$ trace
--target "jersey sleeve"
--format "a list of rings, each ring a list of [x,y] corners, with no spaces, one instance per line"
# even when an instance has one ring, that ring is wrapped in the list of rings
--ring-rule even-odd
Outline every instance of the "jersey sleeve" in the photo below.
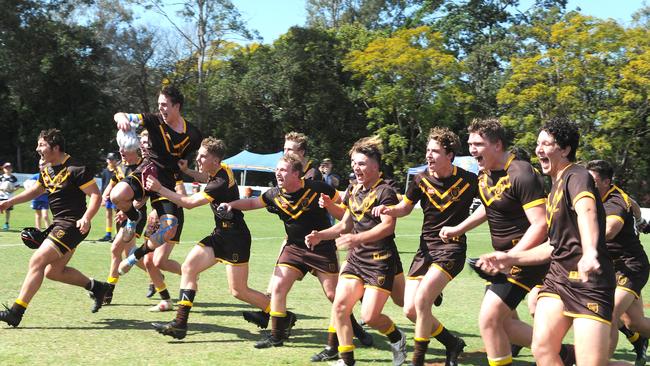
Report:
[[[606,214],[607,219],[611,217],[618,220],[622,223],[624,223],[626,217],[628,212],[628,206],[623,198],[618,195],[614,195],[603,204]]]
[[[210,202],[218,198],[219,195],[223,195],[224,182],[223,179],[216,178],[218,179],[208,182],[201,194]]]
[[[422,192],[419,186],[422,178],[418,173],[410,183],[405,195],[404,194],[403,198],[406,202],[413,205],[420,200],[422,196]]]
[[[160,120],[156,114],[148,113],[141,114],[137,114],[133,116],[137,116],[139,123],[142,126],[151,133],[153,129],[156,133],[160,134],[160,131],[157,131],[158,127],[160,124]]]
[[[82,190],[90,186],[95,183],[95,179],[93,174],[90,169],[88,169],[84,166],[77,166],[72,169],[70,173],[73,180],[78,187]]]
[[[398,199],[397,194],[393,188],[385,184],[378,193],[377,201],[379,205],[392,206],[398,204]]]
[[[279,193],[279,188],[275,187],[270,189],[265,192],[259,197],[260,201],[265,205],[263,206],[275,206],[275,201],[274,203],[275,196],[276,198]]]
[[[537,172],[533,169],[531,165],[526,164],[514,178],[513,185],[513,191],[515,195],[519,200],[524,210],[546,203],[546,197],[541,178]]]
[[[570,203],[572,208],[576,208],[575,207],[576,202],[582,198],[587,197],[596,200],[596,198],[593,192],[596,192],[595,185],[591,176],[587,173],[583,174],[572,174],[567,177],[566,187],[567,197]]]

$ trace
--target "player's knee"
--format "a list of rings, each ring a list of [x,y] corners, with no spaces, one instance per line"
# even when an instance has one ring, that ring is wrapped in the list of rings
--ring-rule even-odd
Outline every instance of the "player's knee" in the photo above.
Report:
[[[548,342],[541,341],[534,339],[533,339],[531,343],[531,352],[533,355],[535,359],[542,359],[551,353],[551,350],[548,344]]]
[[[29,267],[31,270],[44,271],[46,266],[48,265],[48,264],[44,257],[40,255],[39,256],[38,253],[31,257],[29,263]]]
[[[487,312],[481,312],[480,316],[479,317],[479,328],[482,332],[487,331],[494,330],[500,327],[501,325],[498,317],[494,316]]]
[[[337,301],[335,298],[333,305],[333,306],[335,313],[341,317],[345,317],[350,315],[351,311],[350,307],[344,302],[340,301]]]
[[[50,280],[56,280],[61,277],[61,271],[62,269],[54,267],[51,265],[47,265],[45,268],[44,273],[46,278]]]
[[[409,304],[403,307],[403,313],[408,319],[412,321],[417,318],[417,311],[415,306],[413,305],[415,304]]]
[[[153,268],[155,267],[154,263],[154,259],[152,255],[145,255],[143,258],[143,262],[146,268],[149,269]]]
[[[168,260],[168,259],[163,256],[154,256],[153,260],[153,264],[155,267],[164,269],[166,267]]]
[[[380,316],[381,314],[374,312],[369,311],[365,312],[365,311],[361,314],[362,320],[363,318],[364,323],[371,327],[375,328],[379,325],[381,317]]]

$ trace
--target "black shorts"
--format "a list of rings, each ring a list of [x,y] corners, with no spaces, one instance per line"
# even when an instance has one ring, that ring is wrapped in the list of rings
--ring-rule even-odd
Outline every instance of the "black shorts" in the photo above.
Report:
[[[143,177],[142,171],[147,170],[150,172],[155,169],[156,173],[156,177],[163,187],[165,187],[173,191],[175,190],[176,181],[173,176],[165,170],[162,170],[157,167],[152,162],[140,164],[136,170],[124,178],[122,181],[126,182],[134,192],[134,200],[141,201],[147,196],[151,198],[152,201],[161,197],[157,192],[146,191],[144,185],[146,183]]]
[[[486,291],[489,290],[498,296],[509,308],[513,310],[517,308],[520,303],[525,297],[529,291],[522,287],[514,283],[507,281],[503,281],[486,284]]]
[[[362,258],[350,251],[346,260],[346,264],[344,268],[341,272],[341,277],[358,279],[362,281],[365,287],[372,287],[388,293],[392,291],[394,279],[397,273],[397,263],[400,262],[397,258],[394,251],[390,250],[383,250],[372,253],[366,258]]]
[[[614,261],[614,269],[616,272],[616,280],[617,288],[632,293],[637,299],[640,298],[641,291],[647,283],[650,272],[650,266],[648,266],[647,262],[643,260],[636,260],[634,257],[626,260],[618,260]]]
[[[165,198],[159,198],[157,199],[152,199],[151,202],[152,209],[156,210],[158,215],[159,219],[164,215],[172,215],[176,217],[177,221],[176,231],[174,236],[166,242],[175,244],[179,242],[183,227],[184,221],[184,214],[183,209],[177,206],[177,205]],[[144,217],[141,221],[146,221]]]
[[[145,228],[147,224],[147,211],[146,206],[141,207],[143,208],[138,209],[141,215],[142,219],[138,222],[136,227],[135,236],[136,238],[140,238],[142,235]],[[127,220],[123,220],[125,221],[120,222],[119,227],[120,229],[126,226]]]
[[[283,247],[281,252],[278,258],[276,266],[283,266],[295,269],[302,273],[303,276],[309,272],[315,275],[317,271],[327,274],[337,275],[339,270],[338,258],[335,250],[331,245],[320,246],[316,246],[314,250],[309,249],[305,247],[290,243],[286,243]]]
[[[52,228],[47,238],[52,241],[58,252],[63,256],[68,252],[73,250],[87,237],[88,233],[82,234],[76,226],[76,220],[58,220],[56,218],[51,227]]]
[[[419,248],[412,261],[409,272],[407,276],[408,279],[420,279],[426,275],[430,267],[434,266],[444,273],[448,277],[449,281],[456,277],[462,270],[464,266],[466,256],[464,251],[451,251],[436,249],[423,250]]]
[[[564,308],[563,315],[575,318],[587,318],[611,324],[614,304],[614,287],[610,288],[593,288],[589,286],[589,282],[584,283],[577,279],[562,283],[547,276],[537,298],[550,297],[558,299],[562,301]]]
[[[213,231],[211,235],[206,237],[199,241],[198,245],[213,248],[215,259],[216,260],[225,264],[235,265],[239,265],[248,263],[250,258],[251,238],[249,230],[244,223],[243,227],[240,223],[239,227],[232,226],[225,230],[220,228]]]

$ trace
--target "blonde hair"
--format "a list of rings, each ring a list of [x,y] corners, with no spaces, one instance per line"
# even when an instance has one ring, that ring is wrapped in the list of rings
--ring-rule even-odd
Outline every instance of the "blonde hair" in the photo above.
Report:
[[[201,143],[201,147],[204,147],[208,153],[222,160],[225,155],[226,146],[223,140],[218,139],[214,137],[210,136],[203,139]]]
[[[303,170],[303,165],[301,160],[299,156],[294,153],[287,153],[282,156],[279,160],[287,163],[291,166],[292,171],[297,172],[302,172]]]
[[[297,143],[299,149],[306,152],[307,150],[308,137],[305,134],[297,132],[290,132],[285,135],[285,141],[291,141]]]

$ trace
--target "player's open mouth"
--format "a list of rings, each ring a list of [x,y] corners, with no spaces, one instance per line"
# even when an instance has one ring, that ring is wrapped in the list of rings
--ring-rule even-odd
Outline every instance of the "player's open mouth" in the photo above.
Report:
[[[548,164],[550,161],[550,159],[546,157],[538,157],[541,164]]]
[[[474,156],[474,157],[477,162],[477,163],[481,164],[483,161],[483,157],[481,156]]]

